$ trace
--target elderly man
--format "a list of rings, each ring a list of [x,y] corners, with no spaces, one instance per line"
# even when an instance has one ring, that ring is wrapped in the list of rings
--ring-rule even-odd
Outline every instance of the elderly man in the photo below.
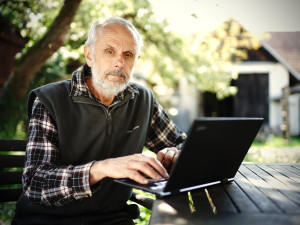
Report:
[[[29,96],[28,103],[28,113],[30,118],[25,167],[23,175],[23,185],[24,193],[17,202],[16,215],[12,224],[133,224],[133,219],[139,214],[125,202],[131,197],[131,188],[115,183],[112,179],[119,178],[129,178],[143,184],[148,184],[148,180],[144,175],[156,180],[163,178],[168,178],[167,170],[177,157],[181,144],[187,136],[179,130],[156,100],[151,91],[139,85],[129,82],[140,52],[142,40],[136,28],[129,22],[121,18],[113,17],[103,23],[96,21],[92,26],[84,48],[84,52],[87,63],[74,72],[72,79],[46,85],[32,91]],[[144,146],[157,153],[157,158],[151,158],[141,154]]]

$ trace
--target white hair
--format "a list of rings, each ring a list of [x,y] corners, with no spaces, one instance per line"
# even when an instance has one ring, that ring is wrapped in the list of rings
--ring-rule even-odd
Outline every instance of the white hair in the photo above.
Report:
[[[125,27],[131,32],[135,40],[137,47],[137,53],[136,55],[138,56],[140,52],[143,45],[143,41],[141,36],[137,30],[131,22],[120,17],[113,17],[106,19],[103,23],[101,19],[99,19],[93,23],[90,29],[87,40],[86,39],[85,45],[89,45],[93,50],[98,37],[97,33],[98,29],[99,28],[107,24],[112,23],[123,25]]]

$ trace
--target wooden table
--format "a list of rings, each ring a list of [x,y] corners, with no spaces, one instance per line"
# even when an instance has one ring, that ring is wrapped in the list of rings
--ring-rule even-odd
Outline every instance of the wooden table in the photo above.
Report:
[[[235,225],[280,225],[300,225],[300,164],[276,164],[254,163],[243,163],[235,177],[234,181],[228,184],[212,186],[205,189],[199,189],[188,194],[187,193],[155,200],[149,225],[158,224],[173,224],[222,225],[226,224]]]

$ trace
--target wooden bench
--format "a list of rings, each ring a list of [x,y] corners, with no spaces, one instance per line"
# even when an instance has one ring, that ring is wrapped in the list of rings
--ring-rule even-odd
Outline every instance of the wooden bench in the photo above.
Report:
[[[22,175],[22,171],[24,166],[25,155],[27,140],[22,140],[0,139],[0,202],[8,202],[17,201],[22,192],[22,183],[21,179]],[[153,200],[140,194],[133,192],[130,200],[131,200],[141,205],[146,208],[152,210]]]
[[[27,140],[12,140],[0,139],[0,202],[8,202],[17,201],[22,192],[21,180],[22,174],[22,170],[24,166],[24,160]]]

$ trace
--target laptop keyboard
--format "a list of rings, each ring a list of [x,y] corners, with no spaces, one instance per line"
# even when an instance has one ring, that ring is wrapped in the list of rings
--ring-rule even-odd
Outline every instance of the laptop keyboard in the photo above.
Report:
[[[149,184],[148,182],[147,187],[153,190],[159,190],[164,188],[167,182],[167,180],[163,179],[159,181],[153,180],[154,179],[149,179]]]

